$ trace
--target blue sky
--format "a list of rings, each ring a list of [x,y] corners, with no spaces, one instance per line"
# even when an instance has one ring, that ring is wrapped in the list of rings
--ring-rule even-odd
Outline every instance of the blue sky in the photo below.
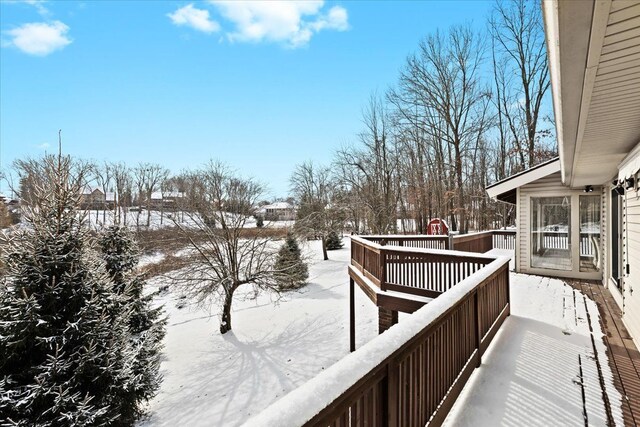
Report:
[[[383,92],[396,81],[406,56],[415,50],[420,39],[434,30],[468,22],[483,29],[493,2],[324,2],[302,4],[239,5],[214,2],[130,1],[41,2],[0,0],[0,166],[5,170],[17,157],[36,156],[56,146],[58,128],[63,130],[63,151],[86,159],[124,161],[133,166],[140,161],[161,163],[174,172],[200,165],[210,158],[223,160],[246,176],[252,176],[268,185],[270,196],[286,196],[289,178],[295,164],[308,160],[329,164],[336,148],[355,141],[361,126],[361,111],[372,91]]]

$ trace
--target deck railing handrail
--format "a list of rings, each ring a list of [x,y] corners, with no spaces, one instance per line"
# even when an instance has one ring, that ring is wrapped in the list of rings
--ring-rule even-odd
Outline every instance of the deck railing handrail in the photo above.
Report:
[[[369,236],[351,236],[351,263],[365,278],[369,280],[382,291],[386,291],[390,286],[403,286],[413,288],[420,288],[440,293],[445,291],[493,260],[493,257],[475,252],[472,256],[469,252],[383,245],[369,240]]]
[[[317,376],[277,401],[256,417],[248,421],[247,425],[263,426],[338,425],[365,426],[419,426],[441,424],[471,373],[480,363],[482,354],[509,312],[509,287],[508,258],[494,258],[493,260],[403,321],[339,361]],[[386,249],[376,244],[372,249],[383,253]],[[392,248],[395,252],[408,253],[398,248]]]

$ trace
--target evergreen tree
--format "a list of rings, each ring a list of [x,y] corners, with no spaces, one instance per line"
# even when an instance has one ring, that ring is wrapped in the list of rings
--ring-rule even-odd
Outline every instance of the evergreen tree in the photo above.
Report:
[[[124,309],[130,313],[129,322],[130,339],[135,355],[133,370],[135,381],[133,392],[133,399],[124,403],[121,411],[133,420],[142,414],[141,403],[147,401],[155,395],[160,385],[161,377],[159,372],[162,343],[165,333],[166,318],[162,318],[162,307],[152,308],[153,294],[144,295],[145,280],[135,272],[139,257],[137,245],[132,235],[125,227],[116,225],[108,228],[103,232],[100,238],[100,244],[105,262],[107,271],[113,280],[116,292],[121,296]]]
[[[327,250],[336,250],[342,248],[344,245],[342,241],[342,236],[337,233],[338,232],[332,231],[328,234],[326,245]]]
[[[75,169],[71,158],[59,156],[45,156],[37,165],[44,178],[34,191],[34,204],[24,210],[25,227],[5,245],[2,257],[6,269],[0,283],[0,417],[3,423],[22,426],[130,425],[120,414],[121,402],[127,400],[136,383],[133,374],[133,352],[129,342],[128,317],[121,309],[121,301],[113,289],[113,282],[105,270],[104,263],[92,248],[90,238],[76,210],[83,181],[83,171]]]
[[[308,268],[301,255],[301,251],[296,240],[292,234],[288,234],[285,242],[280,249],[275,263],[274,268],[278,285],[281,290],[292,289],[297,289],[301,287],[305,284],[308,277]]]
[[[256,227],[260,228],[264,226],[264,219],[262,215],[257,215],[256,218]]]

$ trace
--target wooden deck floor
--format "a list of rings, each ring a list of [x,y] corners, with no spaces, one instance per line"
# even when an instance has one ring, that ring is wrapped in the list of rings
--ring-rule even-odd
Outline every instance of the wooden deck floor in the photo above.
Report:
[[[593,281],[565,280],[568,284],[582,292],[597,303],[601,317],[602,327],[605,334],[605,343],[608,349],[609,361],[614,377],[614,382],[618,390],[626,400],[623,404],[623,413],[625,426],[635,426],[640,425],[640,353],[623,323],[621,319],[621,311],[610,293],[601,283]]]

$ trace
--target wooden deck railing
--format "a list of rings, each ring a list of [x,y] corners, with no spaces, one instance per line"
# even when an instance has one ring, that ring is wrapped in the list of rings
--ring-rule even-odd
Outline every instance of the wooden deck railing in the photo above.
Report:
[[[395,246],[428,249],[449,249],[449,240],[448,236],[441,236],[419,235],[410,236],[400,235],[368,235],[363,237],[367,240],[380,244],[391,246]]]
[[[390,290],[415,293],[425,296],[434,297],[447,290],[477,271],[493,259],[486,257],[477,257],[450,251],[446,253],[421,251],[399,246],[383,246],[372,241],[367,237],[352,237],[351,242],[351,253],[352,265],[368,279],[383,291]],[[411,292],[416,289],[424,290],[428,292]],[[412,238],[412,242],[419,242],[418,238]]]
[[[494,249],[498,249],[515,250],[516,236],[516,230],[492,230],[493,240],[492,244]]]
[[[427,249],[411,249],[404,246],[385,247],[366,238],[352,238],[352,267],[382,289],[393,290],[424,289],[442,294],[409,317],[338,362],[307,383],[276,402],[251,421],[247,425],[364,426],[436,426],[442,423],[474,369],[480,365],[482,355],[510,312],[508,259],[452,252],[444,253]],[[480,247],[486,243],[469,244],[469,248]]]
[[[515,250],[516,230],[492,230],[488,231],[459,235],[452,235],[450,240],[448,236],[414,235],[409,236],[401,235],[384,235],[360,236],[369,241],[387,246],[394,246],[429,249],[449,249],[467,252],[485,253],[493,248]]]

